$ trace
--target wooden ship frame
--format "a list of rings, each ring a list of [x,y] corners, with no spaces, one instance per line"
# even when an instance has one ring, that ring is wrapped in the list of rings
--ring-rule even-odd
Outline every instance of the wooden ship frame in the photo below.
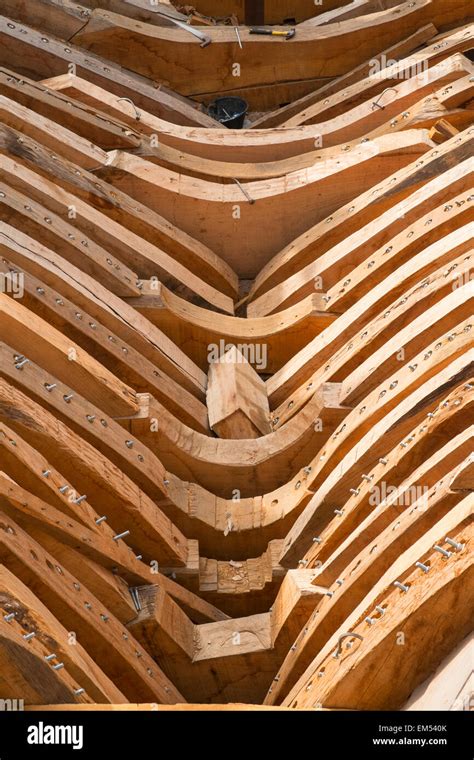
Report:
[[[282,709],[357,710],[468,709],[472,702],[474,441],[473,251],[474,29],[471,0],[193,0],[193,4],[143,0],[2,0],[0,31],[0,700],[22,699],[29,709]],[[248,107],[242,127],[230,127],[211,110],[219,98],[242,98]]]

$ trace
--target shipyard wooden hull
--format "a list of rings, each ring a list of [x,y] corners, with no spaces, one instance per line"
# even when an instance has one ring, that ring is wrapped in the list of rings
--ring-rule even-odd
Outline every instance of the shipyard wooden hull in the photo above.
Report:
[[[141,0],[5,0],[0,22],[0,700],[23,699],[28,710],[181,711],[394,710],[453,709],[466,698],[473,607],[474,399],[473,259],[474,31],[465,0],[310,2],[306,0],[146,3]],[[249,105],[242,128],[225,128],[205,107],[217,96],[243,96]],[[281,35],[251,34],[252,25],[264,25]]]

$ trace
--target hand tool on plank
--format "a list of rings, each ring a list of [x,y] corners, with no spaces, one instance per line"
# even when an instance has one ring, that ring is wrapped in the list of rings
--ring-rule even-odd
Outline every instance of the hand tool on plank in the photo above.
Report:
[[[286,31],[282,30],[275,30],[263,27],[252,27],[249,31],[250,34],[269,35],[274,36],[283,37],[288,40],[295,36],[296,31],[294,28]]]
[[[200,40],[201,42],[200,46],[203,48],[207,46],[212,42],[211,38],[195,28],[188,24],[175,19],[168,16],[165,17],[175,25],[192,34]],[[165,15],[160,12],[158,15]]]

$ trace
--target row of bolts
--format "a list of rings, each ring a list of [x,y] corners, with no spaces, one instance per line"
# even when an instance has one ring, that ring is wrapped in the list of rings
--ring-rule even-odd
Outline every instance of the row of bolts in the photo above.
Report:
[[[23,356],[17,356],[15,360],[15,368],[21,370],[31,361]],[[117,541],[124,538],[130,534],[130,530],[127,530],[114,536],[112,540]],[[83,495],[75,499],[71,502],[77,505],[80,504],[87,499],[87,495]],[[67,394],[63,396],[65,403],[69,403],[73,399],[73,394]],[[55,382],[44,386],[48,392],[51,392],[56,386]],[[64,494],[68,491],[69,487],[67,484],[58,488],[60,493]],[[95,522],[98,526],[108,518],[105,515],[96,519]],[[45,478],[50,476],[50,470],[44,470],[42,474]],[[142,560],[142,555],[136,555],[136,559]],[[92,419],[95,417],[89,414],[88,419]],[[127,445],[132,442],[126,441]]]
[[[338,660],[342,652],[342,641],[346,638],[356,638],[362,641],[364,636],[355,632],[347,632],[340,635],[338,639],[337,649],[332,656]],[[465,546],[449,537],[445,537],[444,542],[453,547],[455,551],[461,551]],[[432,548],[448,559],[452,556],[453,552],[448,551],[438,544]],[[398,581],[394,581],[393,585],[405,593],[409,591],[409,586]],[[430,567],[419,561],[414,564],[425,573],[429,572]],[[374,608],[381,616],[385,614],[385,608],[379,605]],[[369,616],[364,619],[369,625],[373,625],[377,620]],[[328,591],[326,595],[332,597],[335,592]],[[295,651],[298,645],[294,644],[291,648],[291,651]],[[273,680],[277,682],[281,679],[278,674]],[[324,671],[320,671],[317,677],[322,677]],[[338,579],[337,584],[342,585],[343,581]],[[269,692],[272,693],[272,687],[270,687]],[[305,633],[309,629],[305,629]]]
[[[4,621],[8,623],[12,622],[15,618],[15,614],[13,612],[3,616]],[[23,639],[26,641],[29,641],[35,637],[36,633],[34,631],[23,635]],[[52,666],[52,669],[58,671],[65,667],[63,662],[60,662]],[[56,653],[51,653],[43,658],[48,662],[50,662],[56,658]],[[81,687],[74,690],[74,695],[79,696],[85,692],[84,688]]]
[[[346,633],[339,636],[338,647],[333,657],[338,658],[342,650],[342,640],[348,636],[356,637],[362,639],[363,637],[355,633]],[[452,546],[456,551],[460,551],[463,547],[463,545],[446,536],[445,542]],[[447,558],[451,557],[453,553],[436,544],[433,548]],[[18,357],[15,368],[21,370],[29,361],[26,357]],[[393,585],[407,593],[410,587],[396,580]],[[113,536],[113,540],[117,541],[129,535],[131,531],[127,530],[119,534]],[[415,566],[419,568],[426,573],[430,570],[429,566],[421,562],[416,562]],[[84,495],[72,501],[75,504],[80,504],[88,497]],[[4,620],[8,622],[14,619],[14,612],[4,616]],[[36,634],[32,632],[23,636],[24,640],[31,640]],[[98,525],[107,519],[106,515],[96,519],[95,522]],[[376,606],[376,610],[382,615],[386,612],[382,606]],[[70,487],[66,485],[59,488],[60,493],[65,493]],[[364,620],[371,625],[376,621],[369,616]],[[48,391],[53,390],[56,384],[44,385]],[[63,663],[59,663],[52,668],[58,670],[65,666]],[[83,694],[84,689],[79,689],[74,691],[75,695]],[[46,656],[45,660],[49,661],[55,658],[54,654]],[[73,394],[70,394],[63,399],[68,402],[72,399]],[[50,471],[48,470],[42,472],[45,477],[49,477]],[[321,543],[321,538],[314,538],[313,542]],[[352,493],[357,494],[358,489],[349,489]],[[342,510],[334,510],[338,514],[342,514]],[[141,559],[143,555],[137,555],[136,559]],[[328,592],[328,595],[333,595],[333,592]],[[380,460],[385,464],[387,460]],[[362,477],[370,479],[368,475]],[[341,585],[343,581],[337,581]],[[293,645],[292,649],[297,648]]]
[[[31,361],[23,356],[19,356],[15,358],[15,368],[21,370]],[[131,534],[129,529],[112,537],[115,542]],[[73,500],[74,504],[79,505],[88,498],[85,494]],[[16,613],[9,613],[2,618],[8,623],[14,620]],[[36,636],[36,632],[30,632],[22,636],[25,641],[29,641]],[[50,662],[56,658],[56,654],[53,653],[45,656],[45,661]],[[78,688],[73,692],[76,697],[86,692],[84,688]],[[107,520],[107,516],[101,516],[94,521],[98,525]],[[64,495],[70,487],[67,484],[57,489]],[[64,667],[64,663],[60,662],[51,667],[55,670],[60,670]],[[45,388],[50,392],[56,387],[56,384],[45,384]],[[73,397],[73,394],[64,395],[64,399],[68,404]],[[43,470],[42,475],[47,478],[50,474],[51,470]],[[136,555],[136,560],[141,560],[143,555]],[[103,614],[102,618],[105,622],[108,618]]]

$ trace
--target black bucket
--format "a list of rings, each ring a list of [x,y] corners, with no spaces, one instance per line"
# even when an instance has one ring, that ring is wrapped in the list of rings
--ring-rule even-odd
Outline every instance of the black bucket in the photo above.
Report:
[[[242,129],[248,108],[248,105],[246,101],[238,97],[230,96],[228,97],[222,97],[218,98],[209,104],[208,109],[208,114],[229,129]]]

